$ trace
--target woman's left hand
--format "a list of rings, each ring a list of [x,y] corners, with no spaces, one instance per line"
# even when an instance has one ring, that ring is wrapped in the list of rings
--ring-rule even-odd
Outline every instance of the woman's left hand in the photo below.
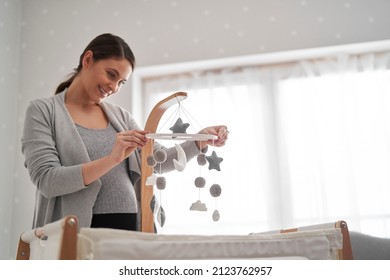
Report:
[[[217,139],[213,140],[203,141],[197,141],[196,143],[199,149],[201,150],[207,146],[208,145],[214,146],[216,147],[220,147],[224,146],[228,138],[229,130],[228,132],[227,126],[223,125],[219,125],[221,126],[215,126],[207,127],[203,129],[198,133],[201,134],[206,134],[213,135],[217,136]]]

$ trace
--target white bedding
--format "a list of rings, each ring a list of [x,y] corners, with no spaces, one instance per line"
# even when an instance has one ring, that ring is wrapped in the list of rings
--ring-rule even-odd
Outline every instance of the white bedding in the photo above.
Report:
[[[282,259],[289,258],[319,259],[323,260],[330,259],[338,259],[337,251],[342,248],[342,235],[340,229],[313,230],[301,232],[242,235],[213,235],[209,236],[197,235],[169,235],[133,232],[118,230],[82,228],[78,236],[78,259],[140,259],[144,260],[149,259],[238,259],[265,258],[278,258]]]
[[[337,259],[344,256],[339,254],[343,247],[343,237],[342,230],[338,227],[334,227],[335,223],[301,228],[296,231],[284,233],[276,232],[257,233],[248,235],[173,235],[157,234],[110,229],[82,228],[77,234],[76,229],[77,225],[74,217],[68,220],[71,224],[73,231],[69,230],[63,245],[64,228],[66,219],[58,221],[36,230],[31,230],[22,234],[21,240],[29,245],[30,252],[21,250],[18,254],[28,254],[29,259],[56,259],[60,258],[61,244],[69,249],[74,248],[69,258],[107,260],[112,259],[157,260],[172,260],[179,259],[183,260],[196,259],[306,259],[322,260]]]

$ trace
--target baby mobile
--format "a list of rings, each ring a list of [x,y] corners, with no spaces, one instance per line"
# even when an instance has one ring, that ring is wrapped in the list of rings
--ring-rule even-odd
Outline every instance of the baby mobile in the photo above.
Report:
[[[171,164],[167,162],[167,152],[162,148],[153,149],[149,147],[149,151],[146,155],[142,150],[143,157],[146,163],[142,165],[150,171],[144,176],[145,183],[141,190],[142,196],[142,189],[155,186],[160,198],[156,199],[156,194],[152,194],[149,205],[152,217],[149,218],[149,224],[154,219],[154,215],[161,228],[165,223],[165,212],[163,207],[161,198],[163,190],[166,188],[168,183],[166,179],[161,173],[163,164]],[[169,128],[170,133],[150,133],[146,135],[152,142],[155,140],[172,140],[178,142],[183,140],[188,141],[205,141],[218,139],[215,135],[203,134],[191,134],[186,131],[192,124],[184,122],[181,116],[181,112],[187,117],[189,122],[189,114],[179,102],[187,97],[187,93],[179,92],[158,103],[154,109],[159,114],[158,121],[167,108],[176,103],[178,107],[166,122],[173,118],[177,121]],[[199,167],[199,175],[194,180],[194,185],[198,190],[198,198],[193,202],[189,208],[192,211],[207,211],[207,205],[201,201],[201,193],[206,185],[210,185],[209,191],[211,196],[215,198],[215,209],[212,215],[212,220],[216,222],[220,220],[220,214],[217,208],[217,199],[221,194],[222,190],[220,185],[215,182],[206,182],[206,179],[202,176],[201,171],[202,167],[208,164],[208,169],[214,172],[221,171],[220,165],[223,160],[213,149],[210,155],[206,155],[208,149],[206,148],[201,151],[197,157],[197,163]],[[181,172],[185,170],[187,162],[187,158],[182,146],[178,143],[174,144],[177,154],[177,159],[173,159],[173,166],[176,171]],[[152,117],[153,110],[148,120]],[[157,130],[157,124],[153,127]],[[145,217],[141,217],[143,223]],[[154,226],[153,231],[157,231]]]

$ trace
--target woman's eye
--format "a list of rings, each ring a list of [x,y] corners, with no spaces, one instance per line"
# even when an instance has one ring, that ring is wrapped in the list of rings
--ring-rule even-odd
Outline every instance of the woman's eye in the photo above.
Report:
[[[114,75],[116,74],[110,71],[107,71],[107,74],[110,79],[114,79],[116,75]]]

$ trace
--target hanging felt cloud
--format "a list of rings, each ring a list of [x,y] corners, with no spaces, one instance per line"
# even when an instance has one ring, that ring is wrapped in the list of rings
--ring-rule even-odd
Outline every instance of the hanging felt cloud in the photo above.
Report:
[[[199,200],[195,201],[197,202],[191,204],[190,210],[197,211],[207,211],[207,207],[206,207],[205,203],[203,203]]]

